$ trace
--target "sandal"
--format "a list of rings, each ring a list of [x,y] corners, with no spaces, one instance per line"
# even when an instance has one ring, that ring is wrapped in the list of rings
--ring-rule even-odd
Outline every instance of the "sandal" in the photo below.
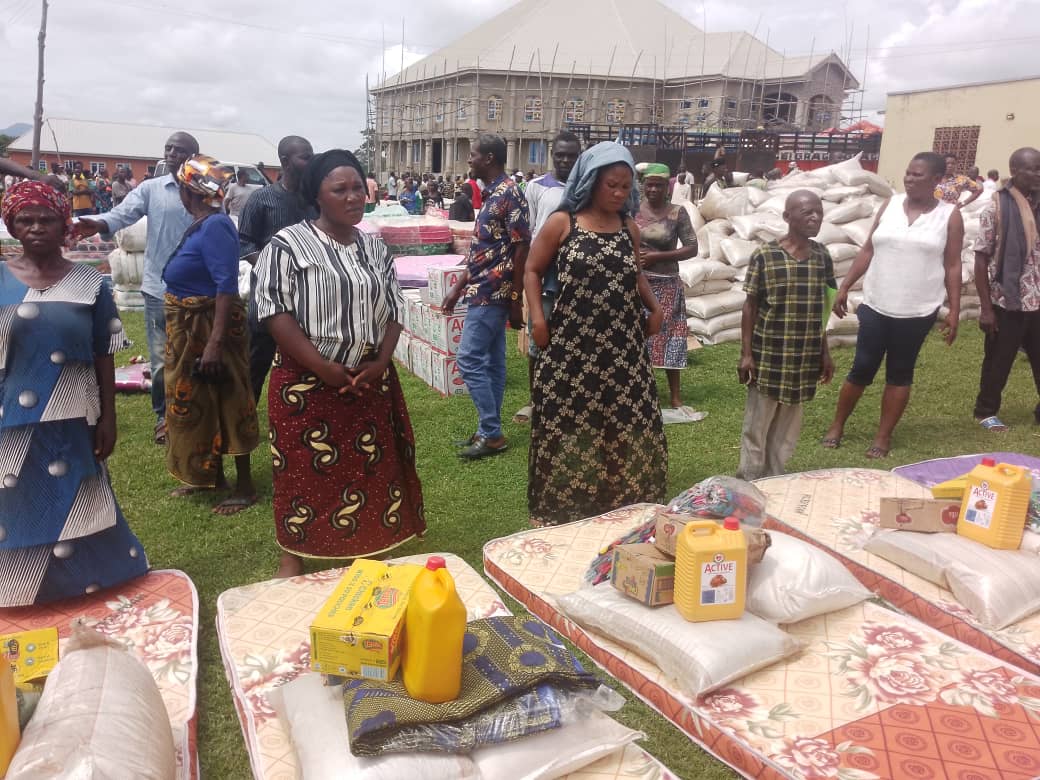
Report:
[[[257,503],[257,496],[255,494],[248,496],[231,496],[214,506],[212,510],[213,513],[222,516],[231,516],[247,509]]]
[[[874,445],[872,445],[866,452],[865,454],[867,458],[876,459],[883,459],[888,457],[890,450]]]
[[[825,449],[836,449],[840,448],[842,440],[841,436],[837,437],[823,438],[820,442],[821,447]]]
[[[167,429],[165,419],[158,421],[154,429],[154,442],[156,445],[163,446],[167,444]]]
[[[1007,432],[1009,430],[1008,426],[1001,421],[996,415],[994,415],[977,421],[987,431],[999,433]]]

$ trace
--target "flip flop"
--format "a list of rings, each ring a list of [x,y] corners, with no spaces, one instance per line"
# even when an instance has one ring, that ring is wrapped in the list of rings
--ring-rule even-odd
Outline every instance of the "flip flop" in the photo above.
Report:
[[[1006,432],[1009,430],[1008,426],[1001,421],[996,415],[994,415],[977,421],[986,430],[991,432],[1000,433]]]
[[[212,510],[213,513],[225,517],[234,515],[256,504],[258,497],[254,494],[250,496],[231,496],[214,506]]]
[[[170,497],[179,498],[188,497],[204,493],[211,493],[222,488],[214,488],[190,486],[180,486],[169,493]]]
[[[157,423],[154,430],[154,441],[156,445],[163,446],[167,444],[167,429],[165,419]]]
[[[820,442],[821,447],[827,449],[838,449],[841,445],[842,437],[837,437],[823,438]]]
[[[533,412],[533,407],[529,404],[524,406],[515,413],[512,419],[513,422],[517,424],[524,424],[529,423]]]
[[[866,452],[865,454],[867,458],[876,459],[883,459],[888,457],[890,450],[875,446],[871,446]]]

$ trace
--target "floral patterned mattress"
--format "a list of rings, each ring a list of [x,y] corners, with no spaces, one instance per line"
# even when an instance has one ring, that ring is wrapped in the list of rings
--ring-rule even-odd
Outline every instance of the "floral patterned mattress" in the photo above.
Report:
[[[309,627],[314,615],[331,593],[345,570],[338,568],[288,579],[262,582],[224,591],[217,602],[217,627],[223,661],[241,723],[254,776],[259,780],[297,780],[296,758],[291,739],[277,714],[270,708],[265,694],[309,671]],[[675,780],[671,772],[636,745],[631,745],[619,755],[609,756],[569,776],[575,780]],[[443,554],[461,597],[467,606],[469,620],[511,614],[488,583],[463,560],[451,554]],[[429,554],[393,559],[393,561],[424,564]]]
[[[169,714],[177,757],[178,780],[196,780],[199,776],[196,742],[196,689],[198,670],[197,638],[198,634],[198,596],[193,583],[183,572],[176,570],[153,570],[147,574],[117,587],[75,599],[42,606],[0,610],[0,634],[57,626],[62,646],[69,634],[72,621],[81,617],[100,632],[120,640],[151,670]]]
[[[788,532],[831,552],[865,585],[896,607],[938,630],[1034,674],[1040,674],[1040,612],[1000,631],[979,626],[951,592],[911,573],[884,559],[864,551],[862,547],[878,527],[880,497],[929,498],[932,494],[924,486],[893,473],[867,469],[831,469],[789,475],[756,481],[756,485],[768,497],[766,526]]]
[[[485,571],[512,596],[571,641],[706,750],[748,778],[871,780],[878,778],[1013,778],[1023,780],[1040,775],[1040,679],[936,631],[911,618],[870,602],[785,627],[808,643],[805,651],[695,701],[682,695],[652,661],[566,619],[556,608],[554,598],[581,588],[586,567],[604,546],[648,520],[659,507],[644,503],[564,526],[531,530],[489,542],[484,549]]]

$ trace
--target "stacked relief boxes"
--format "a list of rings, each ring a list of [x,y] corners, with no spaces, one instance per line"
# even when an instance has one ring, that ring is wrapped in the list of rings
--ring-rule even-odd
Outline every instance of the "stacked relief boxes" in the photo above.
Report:
[[[464,268],[459,266],[429,268],[428,288],[405,290],[404,328],[394,357],[405,367],[443,395],[464,395],[468,392],[458,370],[456,357],[461,340],[466,308],[465,304],[458,304],[451,315],[442,310],[441,301],[457,281]]]

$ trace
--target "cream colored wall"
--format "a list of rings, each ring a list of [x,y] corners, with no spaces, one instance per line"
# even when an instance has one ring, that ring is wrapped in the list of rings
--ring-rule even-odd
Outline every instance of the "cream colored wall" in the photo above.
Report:
[[[987,169],[996,168],[1003,178],[1008,172],[1008,158],[1011,152],[1022,146],[1040,146],[1040,79],[1027,80],[889,96],[887,100],[884,131],[878,173],[900,189],[905,165],[915,153],[932,150],[935,128],[943,127],[980,125],[980,130],[976,163],[984,176]],[[1014,119],[1006,118],[1013,113]]]

